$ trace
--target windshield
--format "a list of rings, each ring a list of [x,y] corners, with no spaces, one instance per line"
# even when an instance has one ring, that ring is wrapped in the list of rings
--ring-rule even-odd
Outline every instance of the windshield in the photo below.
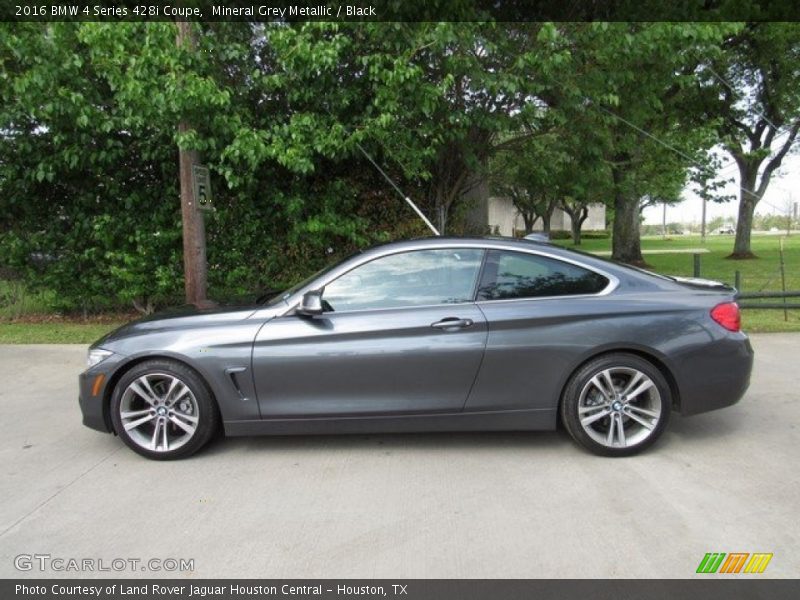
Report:
[[[298,291],[309,284],[314,280],[320,277],[354,256],[361,253],[358,251],[341,260],[335,262],[319,270],[310,276],[286,290],[271,297],[266,301],[265,306],[274,306],[284,302]]]

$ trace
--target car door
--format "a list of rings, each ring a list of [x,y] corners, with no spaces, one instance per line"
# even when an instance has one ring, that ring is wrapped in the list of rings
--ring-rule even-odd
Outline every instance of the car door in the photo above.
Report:
[[[614,318],[613,302],[605,295],[613,284],[611,276],[564,259],[540,253],[496,249],[488,250],[476,297],[478,305],[487,318],[489,333],[486,350],[480,371],[465,407],[466,411],[534,409],[552,409],[557,403],[567,373],[566,368],[589,348],[601,346],[608,335],[603,333],[608,328],[618,327],[618,320]]]
[[[461,411],[478,371],[487,339],[486,320],[473,301],[483,255],[481,248],[441,248],[403,252],[382,256],[359,265],[326,285],[322,296],[325,313],[315,316],[300,316],[293,311],[266,324],[256,337],[253,353],[253,370],[262,418],[402,414]]]

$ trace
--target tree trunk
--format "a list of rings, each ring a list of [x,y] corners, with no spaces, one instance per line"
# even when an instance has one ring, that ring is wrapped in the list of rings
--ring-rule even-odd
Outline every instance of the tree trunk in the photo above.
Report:
[[[751,259],[756,257],[751,250],[751,233],[756,203],[753,199],[749,199],[741,198],[740,200],[736,230],[736,237],[733,252],[728,258],[737,259]],[[741,195],[745,195],[744,190]]]
[[[561,209],[570,217],[570,226],[572,237],[573,245],[577,246],[581,244],[581,237],[582,225],[588,217],[588,207],[582,205],[573,207],[566,203],[561,205]]]
[[[523,219],[525,230],[525,235],[532,233],[537,217],[533,214],[526,211],[519,211]]]
[[[549,200],[545,200],[545,209],[542,215],[543,225],[543,232],[549,237],[551,230],[551,224],[552,216],[558,204],[558,200],[556,196],[554,196]]]
[[[641,247],[639,227],[639,209],[637,201],[626,198],[619,190],[615,195],[614,204],[615,213],[612,242],[612,258],[618,261],[641,266],[645,264],[641,252]]]
[[[771,154],[773,150],[772,145],[777,128],[762,115],[763,119],[751,130],[745,129],[750,141],[750,152],[743,152],[741,148],[735,144],[727,146],[728,152],[735,158],[740,174],[740,191],[739,216],[733,253],[727,258],[738,259],[758,258],[752,253],[750,241],[755,208],[765,193],[773,174],[781,165],[783,160],[792,147],[800,131],[800,119],[795,119],[789,130],[789,135],[766,164],[759,180],[758,174],[760,165],[766,160],[765,155]],[[767,134],[762,143],[761,135],[766,130]],[[733,125],[740,127],[741,123],[734,121]],[[765,91],[766,97],[770,95]]]
[[[760,199],[755,191],[757,179],[758,164],[747,163],[743,161],[739,163],[740,168],[741,184],[738,216],[736,228],[736,235],[733,252],[728,258],[735,259],[751,259],[756,257],[751,250],[751,233],[756,205]]]
[[[543,232],[549,236],[551,229],[551,222],[552,212],[546,212],[542,215],[543,227]]]
[[[581,236],[582,226],[588,216],[588,209],[584,209],[577,212],[575,216],[570,215],[571,227],[573,243],[576,246],[581,244]]]
[[[443,204],[439,204],[437,207],[438,227],[437,227],[439,234],[443,236],[446,234],[447,214],[447,207]]]
[[[580,245],[581,241],[581,223],[575,219],[571,219],[571,229],[573,245]]]
[[[197,206],[193,188],[193,166],[200,163],[197,151],[179,149],[179,161],[180,191],[183,233],[185,292],[186,303],[203,308],[214,304],[207,299],[207,266],[204,216]],[[184,47],[194,51],[196,45],[191,22],[177,21],[176,43],[179,48]],[[192,130],[192,125],[185,121],[181,121],[178,126],[179,133],[185,133]]]
[[[445,185],[441,183],[436,186],[435,208],[437,223],[437,228],[441,236],[445,235],[448,218],[448,211],[447,193]]]

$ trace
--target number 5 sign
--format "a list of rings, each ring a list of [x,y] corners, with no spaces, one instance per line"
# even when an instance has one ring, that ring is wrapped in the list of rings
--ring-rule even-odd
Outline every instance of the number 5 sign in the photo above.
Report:
[[[193,191],[197,209],[204,210],[212,210],[211,201],[212,203],[212,193],[211,189],[209,169],[206,167],[198,165],[193,165],[192,174]]]

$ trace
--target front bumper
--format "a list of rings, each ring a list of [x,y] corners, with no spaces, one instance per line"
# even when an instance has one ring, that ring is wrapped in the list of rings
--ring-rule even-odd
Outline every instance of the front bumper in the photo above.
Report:
[[[90,428],[107,433],[113,432],[109,409],[109,383],[122,357],[117,355],[112,355],[100,363],[88,369],[79,375],[79,404],[82,414],[82,421],[84,425]]]

